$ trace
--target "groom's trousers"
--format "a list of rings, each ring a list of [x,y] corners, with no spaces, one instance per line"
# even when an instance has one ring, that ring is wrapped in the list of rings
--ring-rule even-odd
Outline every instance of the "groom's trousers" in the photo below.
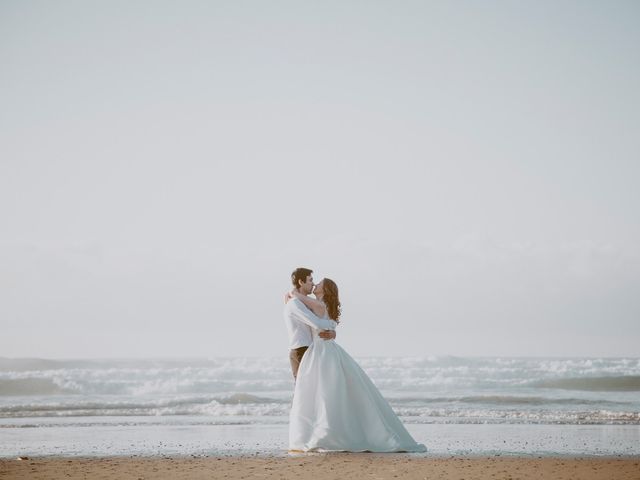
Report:
[[[289,356],[293,375],[296,380],[300,363],[308,347],[304,346],[291,350]]]

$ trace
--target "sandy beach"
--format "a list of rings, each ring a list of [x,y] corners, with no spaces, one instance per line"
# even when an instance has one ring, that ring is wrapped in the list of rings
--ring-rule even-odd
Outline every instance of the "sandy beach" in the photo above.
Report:
[[[495,457],[473,458],[456,457],[440,458],[415,458],[400,454],[383,455],[363,454],[315,454],[300,456],[265,458],[233,457],[153,457],[69,458],[63,457],[15,459],[0,460],[0,478],[16,480],[27,479],[116,479],[120,480],[173,479],[228,479],[275,478],[287,480],[292,479],[391,479],[395,478],[422,479],[542,479],[621,480],[640,479],[640,457],[612,458],[537,458],[515,457],[505,458]]]

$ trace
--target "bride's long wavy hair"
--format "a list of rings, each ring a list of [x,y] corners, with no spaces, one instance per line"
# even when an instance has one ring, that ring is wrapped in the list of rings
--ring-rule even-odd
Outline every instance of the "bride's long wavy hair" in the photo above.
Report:
[[[333,321],[339,322],[339,318],[341,314],[341,304],[339,298],[338,292],[338,288],[335,282],[328,278],[323,278],[323,290],[324,294],[322,299],[326,306],[328,315]]]

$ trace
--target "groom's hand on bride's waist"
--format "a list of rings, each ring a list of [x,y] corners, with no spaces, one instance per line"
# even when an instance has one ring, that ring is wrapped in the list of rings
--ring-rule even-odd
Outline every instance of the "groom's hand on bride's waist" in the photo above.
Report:
[[[332,330],[325,330],[323,331],[322,331],[318,334],[320,338],[324,338],[322,339],[327,340],[335,339],[336,335],[336,332]]]

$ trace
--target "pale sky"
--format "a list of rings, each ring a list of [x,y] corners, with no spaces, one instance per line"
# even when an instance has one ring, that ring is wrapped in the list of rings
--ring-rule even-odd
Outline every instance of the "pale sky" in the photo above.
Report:
[[[339,284],[344,311],[337,339],[352,355],[639,356],[640,345],[640,3],[633,1],[441,1],[275,1],[0,1],[0,357],[143,357],[288,355],[281,300],[295,266],[311,267],[317,280],[328,275]]]

